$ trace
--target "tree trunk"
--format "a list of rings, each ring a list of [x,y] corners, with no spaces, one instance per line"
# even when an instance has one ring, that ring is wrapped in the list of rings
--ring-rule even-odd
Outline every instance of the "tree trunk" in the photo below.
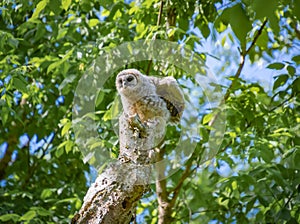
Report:
[[[152,121],[150,127],[146,124],[141,124],[136,117],[130,118],[123,114],[119,119],[120,137],[120,152],[118,161],[109,165],[97,178],[94,184],[91,185],[84,199],[84,202],[79,212],[72,218],[72,223],[91,223],[95,224],[106,223],[123,224],[130,223],[134,215],[137,203],[144,193],[149,188],[151,173],[151,169],[150,164],[155,142],[154,139],[159,133],[163,134],[165,127],[157,120]]]

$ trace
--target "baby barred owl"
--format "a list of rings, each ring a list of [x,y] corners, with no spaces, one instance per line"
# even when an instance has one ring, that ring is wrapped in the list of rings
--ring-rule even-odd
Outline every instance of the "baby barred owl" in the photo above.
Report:
[[[116,82],[116,86],[121,98],[122,103],[125,115],[130,117],[137,116],[140,121],[144,123],[156,117],[162,118],[166,122],[176,123],[179,122],[181,116],[184,108],[184,99],[183,94],[176,80],[172,77],[167,77],[161,78],[143,75],[142,73],[135,69],[127,69],[122,71],[117,75]]]

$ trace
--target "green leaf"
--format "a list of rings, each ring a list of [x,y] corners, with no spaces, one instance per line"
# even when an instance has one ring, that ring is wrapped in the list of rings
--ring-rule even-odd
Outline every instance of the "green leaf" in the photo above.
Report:
[[[294,2],[293,12],[296,17],[298,20],[299,22],[300,18],[300,0],[296,0],[292,1]]]
[[[63,127],[61,131],[61,135],[64,136],[69,130],[72,124],[70,121],[66,123]]]
[[[35,10],[31,18],[31,19],[35,19],[38,18],[38,17],[40,13],[47,5],[49,1],[50,0],[43,0],[41,1],[37,4],[37,5]]]
[[[38,207],[34,210],[36,211],[38,215],[43,216],[52,216],[53,214],[48,210],[47,210],[42,207]]]
[[[54,13],[55,15],[59,15],[62,10],[61,4],[61,0],[51,0],[51,4],[48,5],[48,6],[51,11],[51,13]]]
[[[227,38],[225,34],[221,41],[222,48],[223,46],[224,48],[226,41]]]
[[[62,8],[66,11],[67,11],[72,1],[73,0],[62,0]]]
[[[100,23],[99,19],[90,19],[88,23],[89,26],[92,27],[93,27],[99,24]]]
[[[274,152],[271,150],[273,149],[271,149],[266,146],[263,146],[259,149],[257,150],[260,150],[260,155],[263,160],[267,163],[270,163],[274,157]]]
[[[74,48],[72,48],[68,53],[64,55],[62,59],[58,59],[54,62],[48,66],[47,73],[48,74],[54,69],[61,65],[63,63],[68,59],[70,58],[74,50]]]
[[[267,67],[267,68],[272,69],[280,70],[284,68],[285,66],[285,64],[277,62],[275,63],[269,64]]]
[[[296,70],[294,66],[289,65],[287,68],[289,75],[294,76],[296,72]]]
[[[188,20],[184,18],[180,19],[178,22],[179,28],[183,30],[187,30],[189,26],[189,20]]]
[[[210,30],[209,26],[206,24],[202,24],[202,26],[200,28],[201,32],[204,37],[204,38],[208,38],[208,36],[209,36],[211,31]]]
[[[65,146],[65,149],[67,154],[72,150],[74,145],[73,141],[68,140]]]
[[[41,199],[43,199],[43,200],[47,198],[51,197],[52,193],[52,190],[48,188],[46,189],[44,189],[41,194]]]
[[[203,142],[207,142],[209,139],[209,134],[208,130],[204,127],[201,127],[200,130],[200,135],[203,141]]]
[[[276,9],[278,4],[276,0],[253,0],[252,3],[252,7],[255,12],[256,16],[256,19],[262,19],[265,17],[269,18],[270,16],[274,15]]]
[[[56,150],[56,156],[59,157],[63,154],[64,150],[64,147],[67,154],[68,153],[72,150],[74,145],[73,141],[69,140],[65,140],[67,141],[62,142],[58,147]]]
[[[292,60],[298,64],[300,64],[300,55],[299,55],[292,57]]]
[[[36,212],[34,211],[29,211],[25,213],[20,219],[20,221],[29,221],[33,219],[36,215]]]
[[[18,90],[23,93],[27,93],[27,83],[23,80],[25,79],[21,79],[17,77],[13,77],[13,86]]]
[[[296,94],[300,92],[300,77],[298,77],[293,81],[292,86],[293,95],[294,94]]]
[[[62,143],[59,145],[60,146],[56,148],[55,152],[55,156],[58,158],[62,156],[64,152],[64,148],[62,146],[66,145],[68,143],[66,141]]]
[[[292,161],[295,168],[299,169],[300,167],[299,160],[300,162],[299,158],[300,160],[300,149],[296,150],[295,151],[292,155]]]
[[[99,106],[102,101],[103,101],[105,94],[103,91],[99,91],[99,93],[96,99],[96,101],[95,105],[98,106]]]
[[[245,46],[246,42],[246,37],[248,33],[252,28],[252,25],[245,11],[240,3],[238,3],[232,7],[224,10],[221,16],[221,19],[224,24],[229,23],[234,33],[237,37],[240,40],[241,44]]]
[[[100,146],[101,147],[105,146],[104,145],[103,141],[99,141],[94,143],[90,146],[90,149],[92,149],[96,148]]]
[[[45,25],[43,24],[37,24],[36,29],[37,29],[36,33],[34,37],[35,41],[37,41],[45,37],[46,32]]]
[[[8,107],[6,106],[2,106],[0,111],[2,124],[4,126],[6,123],[8,119],[10,111]]]
[[[265,195],[258,195],[258,199],[261,204],[265,207],[268,207],[269,203],[263,196]]]
[[[258,200],[255,198],[251,199],[247,204],[246,207],[246,212],[249,212],[252,208],[253,210],[253,207],[254,203]]]
[[[15,49],[18,47],[19,43],[19,41],[17,39],[13,38],[8,38],[8,45]]]
[[[278,34],[279,34],[280,29],[279,24],[279,20],[277,16],[273,14],[269,16],[270,26],[273,30],[273,33]]]
[[[256,44],[258,46],[262,49],[264,50],[267,49],[268,44],[269,40],[268,32],[264,29],[261,34],[258,38]]]
[[[256,86],[250,88],[250,90],[251,92],[255,93],[259,93],[260,92],[260,88],[258,87],[254,87]]]
[[[64,87],[65,89],[65,85],[66,87],[68,83],[69,84],[73,82],[76,78],[76,75],[68,75],[62,82],[59,86],[58,88],[61,92],[63,89]]]
[[[56,202],[57,204],[64,203],[72,203],[77,201],[79,199],[75,197],[72,198],[67,198],[60,200]]]
[[[120,111],[121,111],[120,109],[121,105],[117,97],[112,104],[112,106],[107,110],[103,116],[103,121],[106,121],[111,120],[118,117]]]
[[[279,214],[278,215],[280,219],[285,220],[289,220],[291,217],[290,211],[288,209],[284,208],[279,212]]]
[[[11,220],[15,223],[19,220],[20,216],[17,214],[12,213],[10,214],[5,214],[0,216],[0,221],[7,222]]]
[[[203,119],[202,124],[206,124],[213,118],[213,114],[211,113],[207,114],[203,117]]]
[[[273,86],[273,91],[277,89],[279,87],[284,85],[287,81],[289,77],[287,74],[282,74],[284,75],[281,75],[277,77],[276,78],[276,79]]]
[[[77,199],[75,202],[75,209],[78,210],[81,208],[82,204],[81,200]]]

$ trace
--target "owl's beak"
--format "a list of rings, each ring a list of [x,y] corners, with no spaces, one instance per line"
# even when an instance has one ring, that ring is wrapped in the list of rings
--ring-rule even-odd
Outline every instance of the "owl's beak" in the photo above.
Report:
[[[125,88],[127,87],[127,81],[123,80],[122,83],[122,87]]]

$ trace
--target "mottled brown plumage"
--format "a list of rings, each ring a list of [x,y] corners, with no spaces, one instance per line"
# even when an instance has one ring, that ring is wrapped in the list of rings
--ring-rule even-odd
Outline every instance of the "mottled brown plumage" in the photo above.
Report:
[[[141,121],[144,122],[155,117],[159,117],[164,119],[167,122],[177,123],[180,119],[184,108],[184,99],[183,94],[176,80],[172,77],[167,77],[161,78],[150,76],[146,76],[135,69],[128,69],[120,72],[116,79],[116,86],[121,98],[125,114],[129,116],[138,116]]]

